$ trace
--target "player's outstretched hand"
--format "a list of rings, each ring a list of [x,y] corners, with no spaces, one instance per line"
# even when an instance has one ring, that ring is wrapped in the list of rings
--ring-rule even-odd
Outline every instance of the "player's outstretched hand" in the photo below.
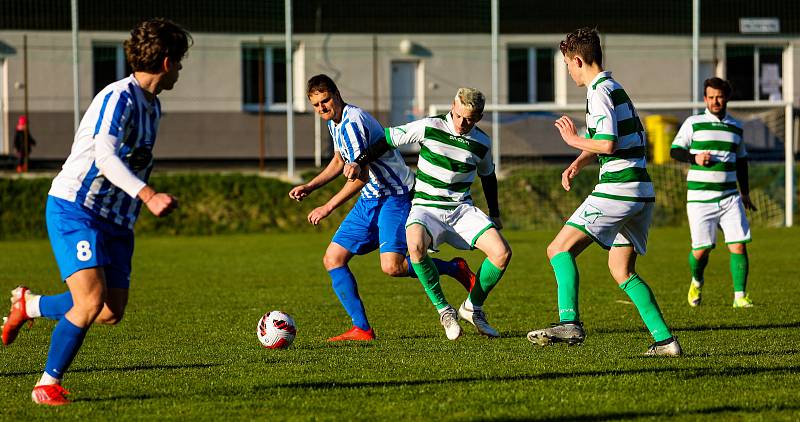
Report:
[[[313,210],[308,214],[307,218],[309,222],[314,225],[318,225],[320,221],[327,217],[332,211],[326,204],[322,206],[318,207]]]
[[[570,117],[564,115],[555,121],[554,125],[555,125],[564,141],[568,141],[573,137],[577,136],[577,130],[574,123]]]
[[[741,198],[745,209],[752,211],[757,211],[757,209],[754,205],[749,195],[750,194],[741,194]]]
[[[361,169],[359,164],[354,162],[349,163],[345,164],[343,169],[343,173],[346,178],[351,181],[358,179],[359,175],[360,175]]]
[[[569,166],[562,174],[562,186],[566,191],[570,191],[571,187],[571,182],[577,175],[579,171],[577,167],[573,166]]]
[[[303,185],[297,186],[290,190],[289,197],[297,201],[301,201],[308,196],[313,192],[313,188],[309,187],[309,186],[305,184]]]
[[[166,216],[179,206],[176,198],[166,193],[157,193],[149,198],[145,203],[152,214],[158,217]]]

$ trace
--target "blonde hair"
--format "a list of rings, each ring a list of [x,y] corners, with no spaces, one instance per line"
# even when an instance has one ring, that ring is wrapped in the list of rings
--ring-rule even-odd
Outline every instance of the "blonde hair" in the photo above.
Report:
[[[485,105],[485,97],[482,92],[475,88],[461,87],[458,91],[455,97],[456,100],[466,108],[477,113],[482,113]]]

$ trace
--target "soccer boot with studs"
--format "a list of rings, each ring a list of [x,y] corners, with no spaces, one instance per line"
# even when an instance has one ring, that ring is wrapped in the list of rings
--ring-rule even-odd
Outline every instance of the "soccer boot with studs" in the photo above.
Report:
[[[702,285],[700,286],[697,285],[694,279],[690,284],[690,286],[687,297],[689,305],[693,308],[701,304],[702,298]]]
[[[33,401],[38,404],[53,406],[67,405],[72,402],[65,397],[70,393],[59,384],[52,384],[50,385],[40,385],[35,387],[32,391],[31,396]]]
[[[527,339],[531,342],[540,346],[544,346],[557,343],[566,343],[569,345],[577,345],[582,344],[585,338],[585,334],[583,329],[582,322],[561,322],[556,324],[552,324],[551,327],[537,330],[530,331],[527,335]]]
[[[733,304],[733,308],[749,308],[754,306],[752,301],[747,294],[745,296],[737,298],[734,299]]]
[[[349,341],[373,341],[376,337],[373,329],[364,330],[354,325],[351,329],[340,335],[327,339],[328,342]]]
[[[471,291],[477,279],[475,273],[472,272],[467,263],[465,259],[460,257],[456,257],[451,260],[450,263],[455,264],[458,269],[457,273],[453,276],[465,289],[468,293]]]
[[[461,326],[459,325],[457,311],[449,305],[440,315],[440,324],[444,327],[446,335],[449,340],[455,340],[461,336],[462,332]]]
[[[28,316],[26,310],[26,295],[30,294],[30,290],[23,286],[19,286],[11,291],[11,307],[8,316],[4,318],[4,322],[2,328],[2,343],[6,346],[10,345],[16,338],[20,330],[25,323],[29,321],[29,328],[33,323],[33,319]]]
[[[644,354],[647,356],[655,356],[678,357],[682,355],[682,349],[676,337],[672,337],[652,344]]]
[[[483,311],[480,307],[476,307],[473,309],[468,309],[465,302],[461,304],[458,313],[459,317],[475,326],[475,327],[479,333],[488,337],[495,338],[501,337],[500,336],[499,332],[489,324]]]

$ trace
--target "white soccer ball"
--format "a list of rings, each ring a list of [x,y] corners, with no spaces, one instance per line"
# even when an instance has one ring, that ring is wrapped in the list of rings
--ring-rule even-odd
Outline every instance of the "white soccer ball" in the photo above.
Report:
[[[281,349],[288,348],[294,341],[296,334],[296,328],[294,320],[288,315],[279,311],[271,311],[262,316],[258,323],[257,330],[257,336],[263,347],[271,349]]]

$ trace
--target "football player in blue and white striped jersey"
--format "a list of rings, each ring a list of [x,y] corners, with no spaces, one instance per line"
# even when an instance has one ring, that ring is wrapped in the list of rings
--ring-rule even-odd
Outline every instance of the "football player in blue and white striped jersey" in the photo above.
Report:
[[[46,220],[51,243],[61,275],[70,290],[60,295],[40,296],[21,286],[12,291],[12,307],[2,332],[3,345],[8,345],[15,339],[22,325],[33,318],[44,317],[58,321],[53,332],[45,371],[32,393],[33,402],[48,405],[69,404],[65,396],[68,392],[61,385],[62,378],[78,351],[89,328],[94,323],[117,324],[122,318],[128,299],[133,248],[133,226],[143,203],[157,217],[168,215],[177,205],[177,200],[167,193],[159,193],[147,184],[153,165],[152,152],[161,115],[158,93],[172,88],[178,80],[181,62],[192,42],[190,34],[183,28],[169,20],[157,18],[141,22],[131,32],[131,37],[124,42],[126,57],[133,70],[133,74],[106,87],[94,98],[79,125],[70,154],[51,186],[46,207]]]
[[[355,278],[347,265],[354,255],[362,255],[379,248],[382,271],[393,277],[417,277],[408,263],[405,224],[411,205],[411,193],[414,182],[414,175],[405,163],[400,151],[388,151],[374,161],[360,179],[348,180],[340,191],[325,204],[314,209],[308,216],[308,221],[315,225],[360,191],[360,197],[338,229],[324,255],[323,263],[331,278],[333,288],[352,321],[354,327],[342,334],[328,339],[332,341],[356,340],[369,341],[376,337],[367,319],[363,303],[359,296]],[[331,78],[324,74],[312,77],[307,83],[307,95],[314,109],[327,123],[334,145],[334,154],[328,166],[308,183],[294,187],[289,193],[290,198],[300,201],[341,174],[345,164],[353,161],[372,144],[384,141],[384,129],[378,121],[364,110],[344,102],[336,85]],[[440,272],[455,278],[469,291],[474,284],[475,277],[462,257],[448,261],[435,260]]]

